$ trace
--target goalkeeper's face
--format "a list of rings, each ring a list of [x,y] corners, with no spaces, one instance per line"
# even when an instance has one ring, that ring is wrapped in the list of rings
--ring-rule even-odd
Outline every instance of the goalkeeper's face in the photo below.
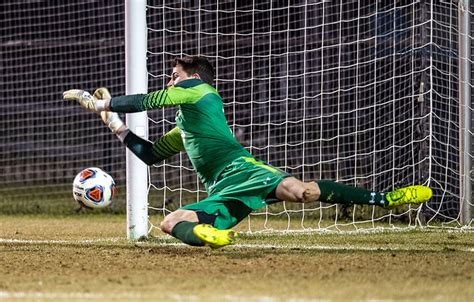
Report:
[[[171,75],[171,78],[167,85],[169,87],[177,85],[180,82],[189,79],[195,78],[199,78],[199,75],[195,74],[194,75],[190,75],[184,71],[183,67],[179,64],[173,68]]]

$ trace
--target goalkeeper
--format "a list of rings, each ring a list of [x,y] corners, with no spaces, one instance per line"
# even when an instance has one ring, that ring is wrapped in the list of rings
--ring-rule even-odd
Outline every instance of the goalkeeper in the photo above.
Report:
[[[329,203],[377,205],[388,209],[408,203],[419,204],[428,201],[432,195],[431,189],[424,186],[410,186],[390,192],[374,192],[362,188],[349,186],[332,181],[320,180],[313,182],[304,182],[279,169],[253,157],[244,147],[237,142],[228,126],[223,110],[223,103],[221,97],[212,85],[214,78],[214,69],[205,58],[194,56],[187,56],[173,60],[171,78],[166,89],[144,94],[111,97],[106,88],[98,88],[93,95],[83,90],[74,89],[64,92],[63,99],[76,101],[83,107],[100,114],[103,121],[120,140],[138,157],[149,166],[185,150],[209,196],[200,202],[184,206],[166,216],[160,225],[162,231],[190,245],[216,248],[234,243],[238,234],[231,229],[253,211],[275,202],[284,201],[302,203],[319,201]],[[138,112],[166,106],[177,106],[176,127],[152,143],[136,135],[120,119],[117,112]]]

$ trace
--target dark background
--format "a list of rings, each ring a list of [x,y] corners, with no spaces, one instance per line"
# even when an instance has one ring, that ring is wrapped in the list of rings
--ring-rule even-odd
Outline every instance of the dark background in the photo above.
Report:
[[[413,183],[428,184],[434,189],[435,197],[423,211],[426,217],[444,219],[456,218],[459,211],[460,189],[457,6],[451,3],[423,1],[293,1],[220,1],[196,1],[149,1],[147,10],[149,90],[161,89],[168,80],[169,62],[174,56],[199,55],[207,57],[216,68],[217,78],[215,84],[223,98],[230,127],[241,143],[255,155],[306,180],[331,179],[376,190],[388,190]],[[69,202],[69,188],[76,173],[88,166],[99,166],[113,175],[120,187],[125,188],[125,150],[95,115],[61,100],[63,90],[81,88],[91,91],[100,86],[107,86],[115,96],[125,93],[124,1],[81,1],[72,3],[56,1],[27,1],[0,4],[0,107],[0,202],[35,203],[40,212],[42,199]],[[151,183],[158,195],[156,204],[190,193],[198,200],[204,193],[185,155],[181,154],[151,169]],[[174,126],[174,108],[150,112],[150,140],[154,139]]]

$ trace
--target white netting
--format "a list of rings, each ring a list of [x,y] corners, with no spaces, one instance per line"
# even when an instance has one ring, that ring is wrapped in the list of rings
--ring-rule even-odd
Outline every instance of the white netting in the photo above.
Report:
[[[44,1],[7,1],[0,4],[1,25],[0,60],[1,68],[0,93],[2,118],[0,122],[0,204],[2,213],[26,212],[31,213],[71,211],[76,207],[72,198],[72,180],[77,173],[88,166],[99,166],[113,175],[122,192],[125,184],[124,151],[120,144],[102,124],[97,115],[85,111],[72,103],[67,104],[62,101],[62,91],[73,88],[80,88],[92,91],[99,86],[108,86],[114,94],[124,94],[124,17],[122,0],[106,4],[88,1],[60,4]]]
[[[460,41],[467,37],[472,43],[472,35],[461,34],[458,23],[459,12],[467,12],[472,19],[472,8],[460,6],[458,1],[328,1],[317,0],[270,1],[157,1],[148,2],[149,90],[161,89],[168,80],[170,58],[187,54],[206,56],[217,69],[216,85],[223,98],[230,127],[240,142],[256,156],[284,169],[305,180],[331,179],[376,190],[386,190],[412,183],[430,184],[436,194],[427,207],[405,209],[389,212],[366,206],[338,207],[319,203],[302,206],[287,204],[276,205],[255,214],[268,219],[267,227],[272,227],[273,216],[283,217],[283,228],[317,228],[331,226],[399,225],[413,226],[417,217],[435,226],[439,220],[459,225],[461,202],[472,204],[470,196],[463,196],[462,178],[471,167],[463,168],[465,159],[472,159],[471,146],[464,146],[464,132],[471,138],[473,133],[463,120],[465,114],[471,115],[473,106],[460,103],[460,85],[473,85],[459,77],[459,65],[471,65],[472,53],[460,58]],[[72,209],[71,182],[77,172],[88,166],[99,166],[114,176],[122,193],[125,187],[124,149],[95,116],[61,100],[62,91],[76,87],[92,90],[100,86],[108,86],[114,96],[125,93],[124,4],[122,0],[110,1],[81,1],[61,4],[44,1],[5,1],[0,4],[0,66],[0,109],[2,113],[0,140],[0,212],[54,212],[57,208]],[[151,169],[150,207],[166,214],[182,205],[200,200],[206,196],[184,153]],[[154,139],[174,126],[174,109],[151,112],[150,138]],[[252,229],[262,229],[261,220],[253,216],[248,223]],[[150,211],[153,225],[162,216]],[[466,185],[471,186],[472,179],[470,175]]]
[[[367,206],[339,206],[317,203],[303,206],[285,203],[266,208],[254,215],[265,217],[264,228],[269,225],[271,216],[284,217],[284,228],[304,228],[373,226],[377,224],[414,226],[426,218],[436,217],[446,221],[459,222],[461,189],[460,185],[459,116],[457,61],[457,6],[452,4],[433,5],[429,2],[291,1],[238,2],[232,1],[204,1],[171,3],[167,1],[148,1],[148,17],[150,89],[160,89],[168,79],[170,59],[184,55],[206,56],[217,69],[216,87],[224,99],[228,122],[236,137],[252,154],[305,180],[329,179],[381,191],[412,184],[430,184],[436,194],[427,207],[398,209],[390,212]],[[150,207],[166,214],[180,206],[200,200],[206,196],[184,154],[151,170]],[[151,138],[168,130],[174,125],[174,109],[152,114]],[[251,229],[260,222],[249,222]]]

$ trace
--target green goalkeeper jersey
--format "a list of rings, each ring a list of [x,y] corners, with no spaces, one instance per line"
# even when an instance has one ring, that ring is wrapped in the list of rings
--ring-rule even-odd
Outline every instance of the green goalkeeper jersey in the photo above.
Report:
[[[252,156],[245,148],[237,142],[227,124],[223,109],[222,99],[216,90],[210,85],[198,79],[190,79],[181,82],[176,86],[146,94],[141,94],[117,97],[112,98],[110,110],[117,112],[138,112],[168,106],[177,106],[176,123],[180,131],[172,131],[167,134],[175,136],[181,135],[181,142],[177,137],[165,141],[169,144],[175,144],[175,146],[169,146],[169,150],[180,150],[183,145],[200,179],[207,189],[211,186],[225,167],[240,156]]]

